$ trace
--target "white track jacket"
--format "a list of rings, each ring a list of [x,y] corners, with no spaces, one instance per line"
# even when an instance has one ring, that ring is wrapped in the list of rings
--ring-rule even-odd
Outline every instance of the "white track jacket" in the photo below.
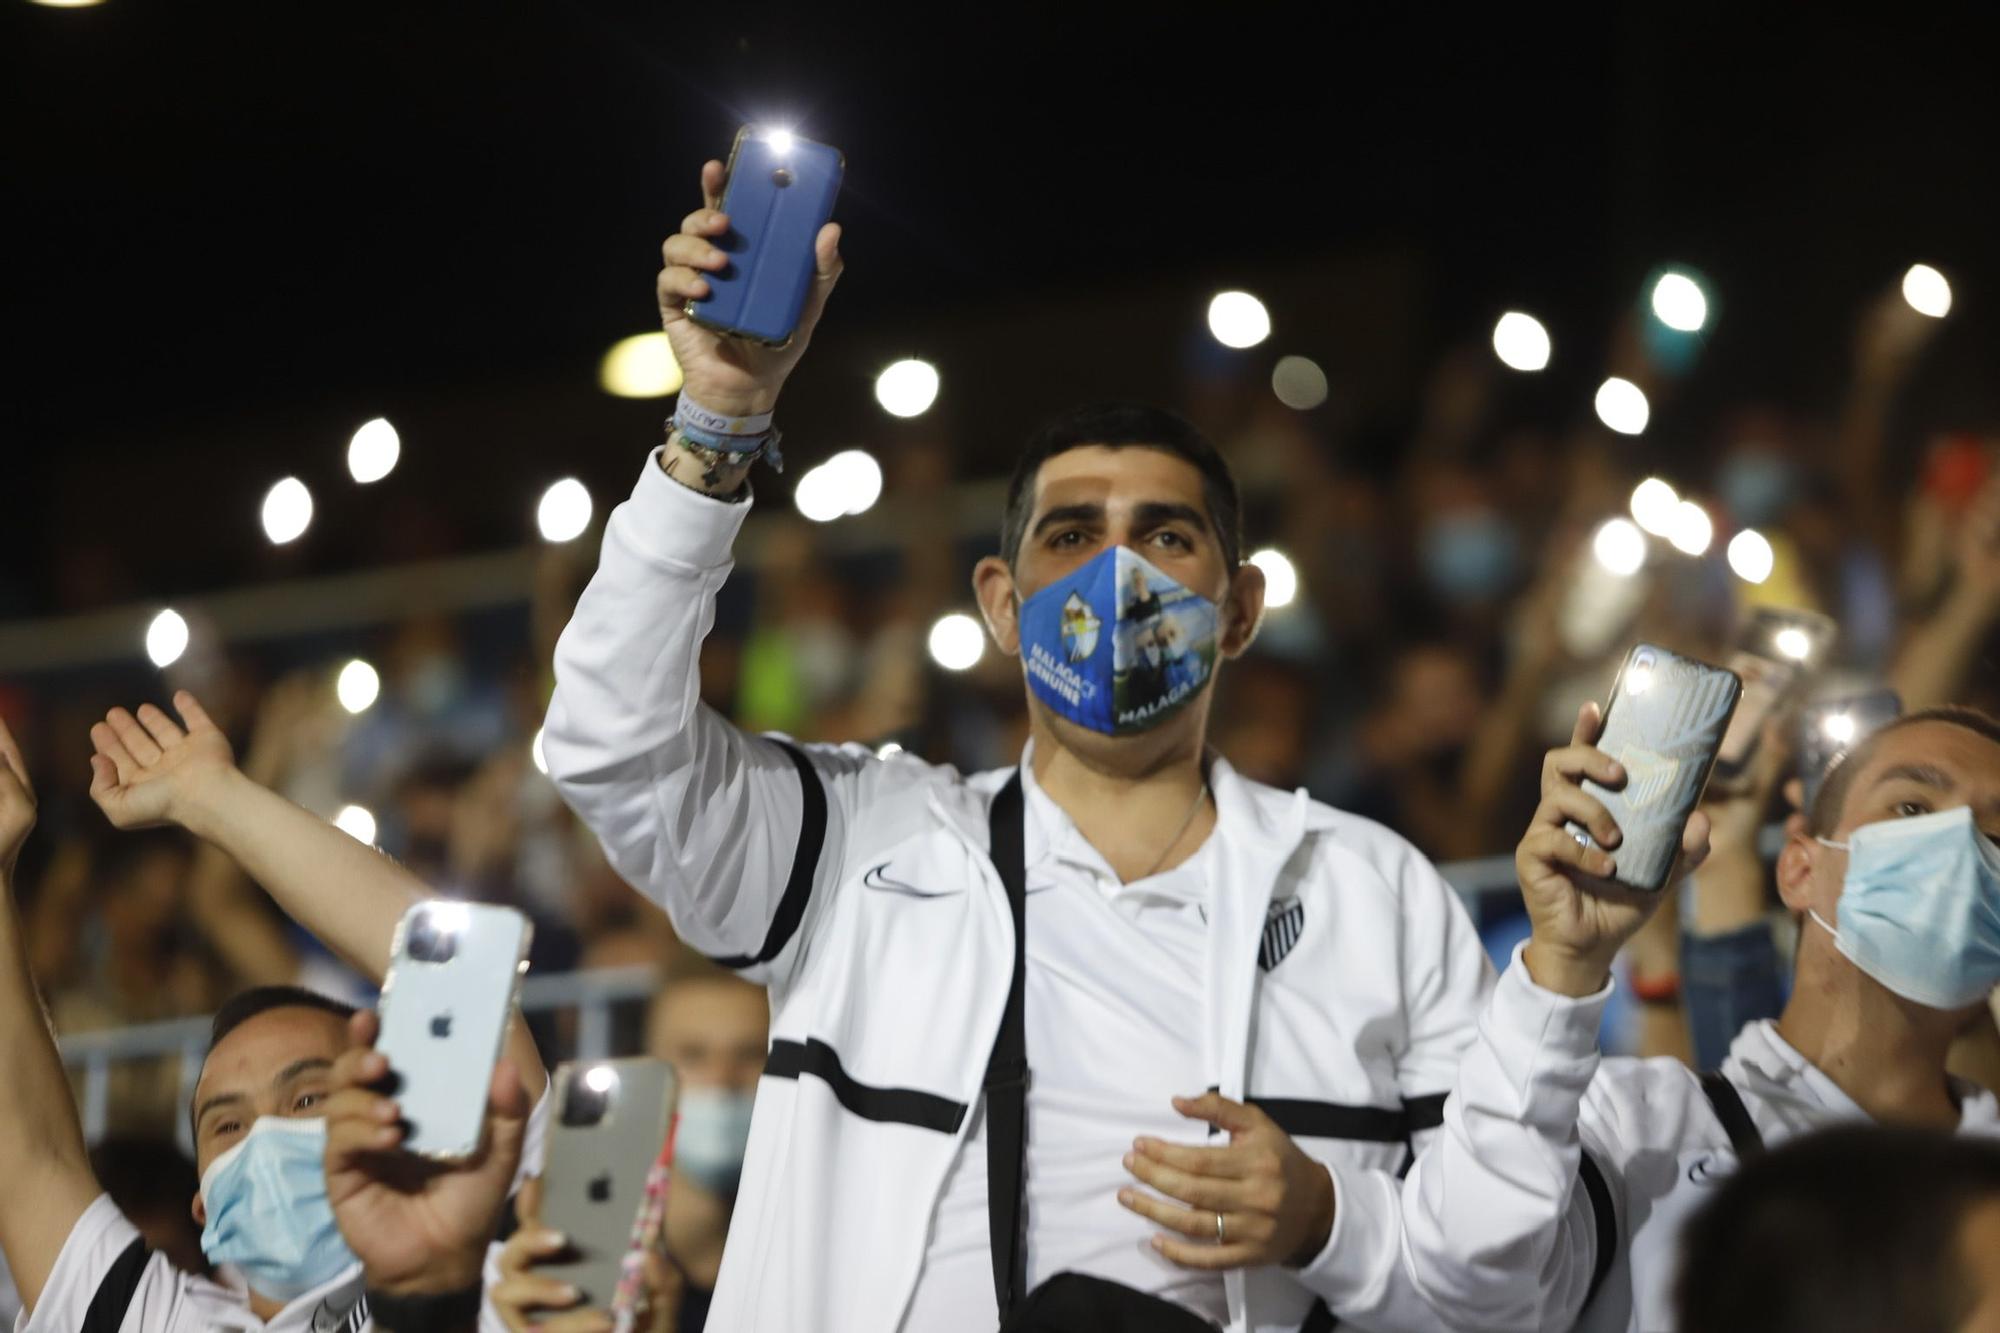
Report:
[[[1009,983],[1014,943],[1006,896],[987,853],[987,807],[1007,771],[969,777],[907,757],[880,760],[861,746],[802,746],[742,732],[699,702],[697,659],[748,503],[724,503],[680,486],[649,460],[631,498],[611,514],[598,568],[560,641],[544,744],[551,775],[627,880],[664,907],[688,944],[770,987],[772,1039],[710,1325],[727,1330],[895,1330],[915,1285],[933,1210],[981,1089]],[[1300,1272],[1269,1267],[1226,1276],[1232,1331],[1331,1328],[1322,1301],[1348,1329],[1490,1327],[1486,1292],[1455,1309],[1453,1283],[1430,1281],[1403,1217],[1401,1171],[1431,1137],[1493,974],[1459,901],[1421,854],[1379,825],[1243,779],[1217,760],[1210,784],[1227,837],[1210,904],[1202,1044],[1209,1082],[1227,1097],[1255,1101],[1333,1174],[1338,1207],[1328,1246]],[[1495,1133],[1537,1151],[1535,1136],[1516,1125]]]

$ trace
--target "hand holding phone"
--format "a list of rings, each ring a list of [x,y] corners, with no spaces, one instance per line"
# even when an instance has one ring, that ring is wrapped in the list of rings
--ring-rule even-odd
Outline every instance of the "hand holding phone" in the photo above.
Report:
[[[1744,778],[1756,754],[1764,726],[1793,700],[1813,670],[1823,663],[1836,635],[1835,623],[1824,615],[1799,609],[1761,607],[1754,610],[1741,627],[1729,667],[1742,681],[1742,699],[1723,737],[1715,764],[1715,776],[1721,784],[1738,784]]]
[[[662,246],[664,266],[655,283],[662,322],[684,376],[684,392],[709,409],[734,417],[770,412],[785,381],[799,359],[841,273],[838,226],[828,221],[843,165],[837,150],[795,139],[774,145],[770,134],[759,135],[746,128],[740,132],[728,166],[711,160],[701,171],[703,203]],[[779,161],[779,145],[800,156],[788,167]],[[787,185],[778,185],[780,170],[791,172]]]
[[[1579,785],[1609,813],[1619,832],[1612,880],[1629,888],[1654,893],[1663,889],[1679,854],[1689,818],[1697,808],[1743,688],[1735,673],[1647,644],[1634,647],[1620,671],[1604,713],[1597,748],[1621,765],[1623,780],[1616,788],[1587,775]],[[1591,829],[1573,820],[1567,828],[1586,850],[1602,848]]]
[[[540,1222],[568,1239],[566,1252],[540,1270],[545,1276],[577,1287],[586,1306],[610,1310],[623,1257],[632,1244],[635,1224],[644,1205],[649,1172],[667,1144],[677,1089],[671,1066],[654,1058],[560,1065],[552,1086],[556,1115],[551,1124],[540,1190]]]
[[[487,1091],[516,1003],[533,929],[522,914],[510,908],[437,898],[411,907],[397,927],[379,1008],[381,1028],[374,1048],[387,1057],[395,1082],[395,1095],[408,1129],[402,1147],[427,1158],[462,1161],[479,1151]]]

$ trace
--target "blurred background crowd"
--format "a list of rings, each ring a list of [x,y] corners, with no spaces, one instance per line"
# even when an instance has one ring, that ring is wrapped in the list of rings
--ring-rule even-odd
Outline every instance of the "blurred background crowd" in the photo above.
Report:
[[[1221,675],[1213,742],[1244,773],[1385,822],[1442,863],[1508,854],[1534,803],[1536,765],[1637,639],[1724,662],[1737,624],[1760,605],[1821,611],[1839,624],[1812,691],[1893,684],[1905,703],[2000,706],[2000,421],[1990,383],[1994,296],[1980,79],[1945,78],[1951,34],[1926,24],[1774,30],[1623,14],[1587,31],[1354,32],[1267,44],[1254,107],[1226,122],[1189,110],[1191,89],[1228,95],[1205,48],[1140,61],[1121,22],[1032,16],[966,59],[909,61],[829,20],[748,9],[696,37],[653,6],[609,1],[460,19],[397,9],[290,26],[216,5],[152,14],[114,2],[78,14],[15,4],[0,39],[4,94],[43,114],[19,176],[36,199],[16,313],[40,335],[24,364],[0,533],[0,710],[43,780],[43,815],[20,874],[35,969],[63,1035],[203,1013],[238,987],[287,980],[367,996],[220,854],[171,832],[114,836],[85,798],[88,726],[107,710],[192,688],[231,735],[247,772],[403,861],[442,892],[513,904],[534,917],[536,973],[619,966],[698,970],[663,918],[620,881],[541,772],[537,744],[554,642],[592,569],[602,524],[656,439],[679,374],[648,323],[657,246],[689,206],[696,169],[742,121],[778,116],[847,150],[847,278],[818,348],[778,412],[789,470],[765,473],[700,665],[706,702],[744,725],[985,769],[1014,761],[1026,735],[1020,667],[985,645],[966,583],[973,560],[994,549],[1009,455],[1040,415],[1109,394],[1182,409],[1223,447],[1244,489],[1247,541],[1273,589],[1262,637]],[[104,1126],[119,1135],[175,1135],[179,1068],[171,1058],[115,1071]],[[1522,933],[1506,861],[1460,875],[1496,957]],[[615,1051],[673,1044],[638,1002],[614,1015]],[[1634,948],[1634,973],[1672,971],[1672,913]],[[1676,1048],[1628,1012],[1613,1025],[1620,1049]],[[571,1020],[549,1016],[539,1037],[553,1059],[574,1048]],[[1022,89],[1021,69],[1069,92],[1055,108]],[[1599,128],[1538,136],[1585,106]]]

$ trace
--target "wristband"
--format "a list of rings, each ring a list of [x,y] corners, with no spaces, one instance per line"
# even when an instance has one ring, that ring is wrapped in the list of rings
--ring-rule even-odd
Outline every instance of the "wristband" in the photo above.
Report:
[[[674,418],[677,424],[717,436],[759,437],[770,433],[773,414],[769,412],[747,417],[732,417],[702,406],[683,391],[677,399]]]
[[[667,424],[670,442],[678,439],[679,443],[711,465],[730,465],[747,464],[761,457],[767,460],[776,471],[783,472],[783,459],[778,447],[782,434],[774,429],[767,434],[754,438],[719,436],[671,419]]]
[[[478,1282],[452,1292],[398,1295],[369,1290],[365,1295],[371,1325],[398,1333],[457,1333],[475,1328],[480,1314],[482,1290]]]

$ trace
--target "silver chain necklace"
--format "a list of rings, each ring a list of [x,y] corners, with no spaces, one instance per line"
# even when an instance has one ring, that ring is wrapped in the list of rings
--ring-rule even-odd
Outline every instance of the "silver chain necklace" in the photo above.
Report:
[[[1168,857],[1178,845],[1190,827],[1196,814],[1201,807],[1208,794],[1208,787],[1204,779],[1177,832],[1148,870],[1138,877],[1137,880],[1147,879],[1157,873]]]

